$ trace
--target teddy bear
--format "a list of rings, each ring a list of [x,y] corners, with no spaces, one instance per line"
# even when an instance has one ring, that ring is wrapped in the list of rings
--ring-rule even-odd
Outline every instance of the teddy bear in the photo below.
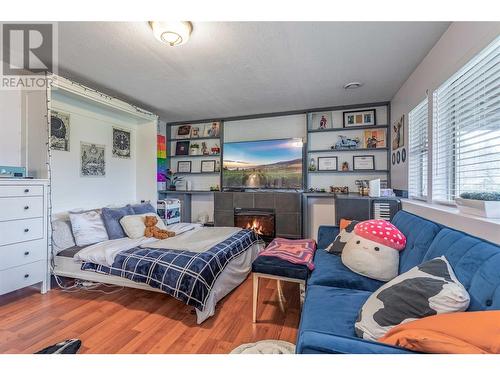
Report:
[[[398,275],[399,259],[400,251],[404,249],[406,245],[406,238],[401,231],[388,221],[382,220],[368,220],[356,224],[353,231],[353,235],[349,238],[343,249],[341,257],[342,263],[354,272],[373,279],[384,281],[389,281]]]
[[[170,231],[158,228],[156,225],[158,221],[157,217],[153,216],[145,216],[144,222],[145,222],[146,229],[145,227],[145,234],[144,232],[145,237],[153,237],[159,239],[164,239],[175,236],[175,232]]]

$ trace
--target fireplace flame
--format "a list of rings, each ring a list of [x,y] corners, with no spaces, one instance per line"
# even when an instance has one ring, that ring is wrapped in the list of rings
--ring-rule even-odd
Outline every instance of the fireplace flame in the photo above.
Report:
[[[250,229],[257,233],[257,234],[262,235],[265,233],[263,231],[264,229],[261,223],[256,219],[254,219],[251,223],[247,223],[246,229]]]

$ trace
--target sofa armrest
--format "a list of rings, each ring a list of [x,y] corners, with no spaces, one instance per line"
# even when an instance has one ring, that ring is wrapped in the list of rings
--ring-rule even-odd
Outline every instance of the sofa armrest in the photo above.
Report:
[[[365,340],[358,338],[348,337],[333,335],[327,333],[307,330],[300,332],[296,348],[296,354],[419,354],[414,352],[398,347]]]
[[[319,227],[318,232],[318,238],[317,242],[319,250],[320,249],[324,249],[333,242],[335,238],[338,235],[339,231],[339,227],[335,226],[329,226],[323,225]]]

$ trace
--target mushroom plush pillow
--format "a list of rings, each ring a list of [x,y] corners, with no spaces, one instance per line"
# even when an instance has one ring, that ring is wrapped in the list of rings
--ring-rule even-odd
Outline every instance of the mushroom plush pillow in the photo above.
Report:
[[[406,244],[406,238],[394,225],[387,221],[383,220],[369,220],[358,223],[354,228],[353,234],[345,245],[341,257],[343,264],[354,272],[373,279],[384,281],[388,281],[397,276],[399,264],[399,252],[405,248]]]

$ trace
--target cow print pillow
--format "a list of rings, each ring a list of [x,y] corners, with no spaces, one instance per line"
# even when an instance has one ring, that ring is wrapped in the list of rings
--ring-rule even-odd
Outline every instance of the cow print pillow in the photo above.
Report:
[[[470,300],[469,294],[461,283],[457,279],[451,267],[446,258],[442,256],[431,260],[415,267],[391,280],[372,294],[365,303],[359,313],[355,326],[356,336],[369,340],[376,341],[388,332],[394,326],[429,316],[445,313],[464,311],[468,308]]]
[[[340,256],[346,244],[353,234],[354,226],[360,221],[353,220],[347,225],[345,229],[342,229],[335,239],[325,250],[330,253]]]

